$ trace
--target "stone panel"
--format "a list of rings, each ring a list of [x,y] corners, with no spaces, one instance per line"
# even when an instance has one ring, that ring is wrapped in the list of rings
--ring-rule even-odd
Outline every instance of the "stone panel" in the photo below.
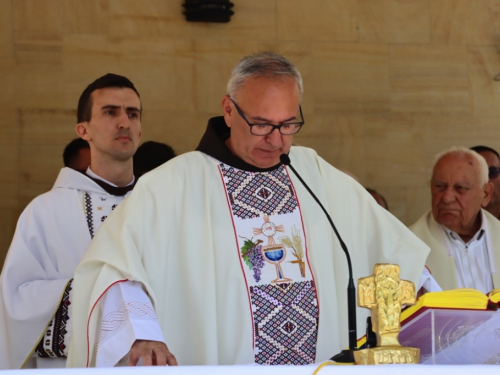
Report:
[[[366,181],[370,186],[391,187],[421,186],[425,177],[425,170],[422,165],[425,159],[424,148],[424,132],[411,115],[399,115],[395,116],[370,116],[366,118],[364,126],[366,165]]]
[[[32,42],[37,41],[46,41],[51,42],[60,41],[65,30],[65,23],[66,15],[60,0],[18,0],[12,1],[13,7],[13,22],[16,41],[28,41]]]
[[[314,0],[302,1],[276,0],[276,15],[278,35],[278,39],[282,41],[310,41],[312,40],[324,42],[357,42],[357,1],[347,0]]]
[[[499,42],[500,28],[500,0],[475,0],[469,3],[472,4],[469,10],[469,21],[467,25],[466,32],[467,33],[466,40],[468,45],[481,45],[498,46]]]
[[[470,18],[471,8],[475,6],[477,2],[472,2],[469,0],[440,0],[438,1],[430,1],[431,29],[431,44],[457,44],[462,45],[466,43],[467,28]]]
[[[64,104],[69,108],[76,108],[78,99],[85,87],[99,77],[107,73],[114,73],[126,76],[133,82],[141,95],[141,99],[145,110],[174,109],[176,104],[175,41],[168,39],[144,38],[115,38],[87,35],[72,35],[64,38],[64,65],[65,95]]]
[[[63,167],[62,152],[68,142],[76,137],[75,128],[74,111],[61,109],[41,109],[35,108],[22,110],[20,114],[21,142],[19,149],[20,154],[19,161],[19,168],[24,172],[20,175],[19,185],[20,201],[25,203],[40,194],[50,189],[53,185],[59,171]]]
[[[13,33],[12,10],[12,0],[0,0],[0,58],[11,58],[13,55]]]
[[[177,155],[195,150],[206,128],[209,117],[221,115],[215,112],[210,114],[206,113],[202,113],[179,111],[147,111],[143,119],[143,135],[142,142],[150,140],[165,143],[169,145],[173,148]]]
[[[391,109],[395,112],[402,112],[467,115],[471,113],[468,72],[466,60],[466,48],[462,46],[391,46],[390,56]]]
[[[359,22],[359,42],[365,43],[412,44],[425,44],[429,43],[430,37],[430,27],[429,4],[434,1],[410,0],[358,0]]]
[[[468,51],[468,55],[470,82],[471,89],[473,114],[477,116],[500,116],[500,54],[497,47],[490,47],[486,46],[480,47],[469,46]]]
[[[74,34],[103,34],[105,35],[109,33],[110,16],[108,4],[110,0],[63,0],[64,22],[65,33]]]
[[[258,0],[235,2],[234,13],[229,23],[187,22],[183,13],[182,1],[148,0],[139,1],[133,0],[109,0],[110,22],[110,31],[112,35],[117,36],[171,37],[182,38],[211,37],[225,39],[246,38],[250,33],[253,39],[274,39],[276,34],[275,2],[267,0]]]
[[[406,189],[406,218],[401,218],[398,216],[406,225],[411,225],[417,221],[421,216],[431,208],[431,197],[429,181],[430,181],[430,176],[426,181],[426,187],[410,187]]]
[[[337,168],[350,173],[361,183],[365,183],[365,152],[364,117],[360,115],[320,115],[316,114],[307,117],[307,125],[294,138],[294,144],[309,147],[313,147],[320,156]]]
[[[64,97],[64,82],[62,58],[62,49],[59,43],[36,41],[38,42],[17,42],[14,47],[17,66],[17,76],[18,80],[15,92],[18,106],[25,108],[40,107],[59,107],[63,101]]]
[[[19,215],[17,209],[13,209],[3,208],[0,207],[0,221],[2,224],[0,227],[0,270],[3,266],[4,260],[8,250],[14,233],[17,220]]]
[[[321,113],[357,114],[386,113],[390,111],[389,60],[388,47],[383,45],[336,44],[313,44],[313,75],[315,110]]]

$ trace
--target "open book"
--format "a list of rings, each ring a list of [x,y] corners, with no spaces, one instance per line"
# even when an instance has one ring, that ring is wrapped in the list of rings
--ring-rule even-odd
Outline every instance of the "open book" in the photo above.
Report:
[[[494,310],[498,309],[500,301],[500,289],[494,289],[487,295],[475,289],[463,288],[465,289],[455,289],[444,291],[427,293],[418,299],[415,305],[409,307],[401,313],[401,319],[402,325],[409,318],[421,312],[420,310],[427,308],[462,309],[471,310]]]
[[[402,328],[411,321],[429,308],[461,310],[497,310],[500,305],[500,289],[494,289],[487,295],[475,289],[463,288],[465,289],[456,289],[444,291],[426,293],[418,299],[415,305],[410,306],[401,312],[400,319]],[[362,336],[357,342],[359,348],[362,348],[366,342],[366,336]]]

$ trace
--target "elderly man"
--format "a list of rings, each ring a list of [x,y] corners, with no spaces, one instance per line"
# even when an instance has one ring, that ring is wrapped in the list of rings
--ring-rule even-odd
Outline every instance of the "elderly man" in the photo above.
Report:
[[[494,185],[494,190],[491,198],[488,204],[484,209],[490,213],[498,219],[500,219],[500,156],[497,151],[489,147],[485,146],[476,146],[471,148],[471,150],[475,151],[485,159],[488,166],[488,173],[489,181]]]
[[[429,246],[431,251],[426,262],[440,286],[445,290],[457,288],[473,288],[486,293],[500,286],[500,224],[498,220],[481,207],[487,207],[492,195],[493,187],[488,181],[488,168],[484,159],[475,152],[462,147],[453,147],[437,156],[431,180],[432,208],[409,228]]]
[[[304,124],[301,107],[302,80],[298,71],[286,58],[273,53],[261,53],[244,58],[233,70],[222,104],[223,116],[212,118],[196,151],[179,156],[142,177],[132,195],[103,226],[78,269],[75,279],[75,294],[80,297],[74,308],[78,313],[68,361],[71,366],[112,366],[132,348],[128,364],[135,364],[140,356],[146,364],[222,365],[247,363],[270,364],[307,364],[327,359],[347,345],[347,323],[346,290],[348,275],[344,254],[323,213],[303,186],[280,161],[280,155],[289,154],[293,165],[310,185],[331,215],[352,254],[355,279],[372,274],[375,262],[400,263],[403,278],[419,282],[428,248],[371,197],[359,184],[324,161],[311,149],[292,146],[293,137]],[[165,340],[154,336],[156,328],[163,333]],[[364,317],[359,313],[358,327],[363,327]]]
[[[72,299],[72,282],[74,270],[85,252],[92,238],[104,220],[131,191],[134,184],[132,157],[138,146],[141,136],[141,104],[138,93],[132,82],[125,77],[112,74],[108,74],[92,82],[83,92],[78,103],[76,133],[91,146],[90,164],[83,173],[67,167],[61,170],[52,190],[35,198],[25,209],[19,219],[14,237],[10,246],[0,278],[0,368],[43,367],[64,367],[71,335]]]

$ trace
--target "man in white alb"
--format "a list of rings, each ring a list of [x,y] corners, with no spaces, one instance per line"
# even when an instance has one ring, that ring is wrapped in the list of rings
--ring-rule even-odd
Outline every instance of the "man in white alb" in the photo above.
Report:
[[[482,207],[486,207],[492,195],[493,187],[488,180],[488,167],[484,158],[475,152],[463,147],[454,147],[436,156],[431,182],[432,208],[409,228],[431,248],[426,264],[441,287],[445,290],[460,288],[473,288],[486,293],[500,286],[500,222]]]
[[[141,104],[137,90],[127,78],[113,74],[108,74],[91,83],[81,95],[78,105],[76,133],[89,143],[91,152],[91,166],[83,173],[70,168],[62,168],[52,190],[35,198],[25,209],[19,219],[14,237],[10,246],[0,278],[0,368],[43,367],[64,367],[71,335],[72,299],[72,282],[74,271],[92,239],[104,220],[130,192],[134,184],[132,157],[136,150],[141,137]]]
[[[211,118],[196,151],[179,156],[142,177],[131,195],[102,227],[75,274],[76,314],[68,366],[113,366],[131,350],[129,359],[123,362],[134,365],[140,357],[145,364],[220,365],[251,363],[264,364],[309,364],[329,358],[347,345],[347,313],[346,292],[348,276],[345,256],[324,214],[300,182],[280,160],[280,154],[289,154],[291,162],[326,207],[352,255],[354,279],[372,274],[376,262],[399,263],[402,271],[401,278],[419,282],[428,248],[393,216],[377,204],[361,185],[327,163],[311,149],[292,146],[293,136],[304,124],[300,101],[302,94],[302,80],[297,69],[285,57],[272,53],[262,53],[246,57],[234,68],[222,101],[223,116]],[[363,327],[365,315],[358,312],[358,327]]]

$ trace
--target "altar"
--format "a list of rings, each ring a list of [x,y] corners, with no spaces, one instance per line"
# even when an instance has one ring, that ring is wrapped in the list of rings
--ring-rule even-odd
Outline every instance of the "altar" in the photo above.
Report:
[[[258,366],[254,365],[222,366],[189,366],[167,367],[131,367],[75,369],[43,369],[21,370],[21,374],[26,375],[137,375],[146,373],[152,375],[239,375],[313,375],[319,364],[304,366]],[[318,375],[419,375],[425,372],[426,375],[471,375],[486,375],[499,373],[499,367],[492,365],[437,365],[433,366],[421,365],[407,365],[385,365],[353,366],[331,365],[325,366],[319,370]],[[0,375],[20,375],[20,370],[6,370],[0,371]]]

